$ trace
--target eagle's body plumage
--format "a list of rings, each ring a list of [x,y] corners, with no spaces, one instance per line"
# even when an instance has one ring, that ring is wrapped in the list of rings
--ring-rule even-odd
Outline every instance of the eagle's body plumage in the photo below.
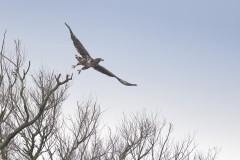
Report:
[[[105,68],[103,66],[99,65],[99,62],[104,61],[102,58],[99,58],[93,59],[88,52],[84,47],[82,44],[73,33],[70,27],[65,22],[65,24],[68,28],[70,32],[71,36],[71,38],[76,49],[81,56],[76,55],[75,57],[78,61],[79,62],[75,65],[73,65],[73,69],[74,68],[79,65],[80,65],[84,66],[77,72],[80,74],[81,70],[85,70],[92,67],[93,68],[98,71],[102,73],[111,77],[115,77],[117,79],[123,84],[127,86],[137,86],[136,84],[132,84],[127,82],[127,81],[121,79],[109,71]]]

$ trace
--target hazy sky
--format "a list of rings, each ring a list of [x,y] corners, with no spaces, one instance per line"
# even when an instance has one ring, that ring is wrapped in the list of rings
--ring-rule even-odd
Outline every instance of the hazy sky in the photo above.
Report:
[[[216,146],[221,149],[218,160],[239,160],[240,138],[240,11],[240,0],[234,0],[129,0],[75,1],[32,1],[28,0],[20,1],[9,1],[1,1],[0,10],[0,38],[2,39],[4,31],[8,29],[6,42],[9,50],[13,47],[13,39],[20,39],[25,48],[28,59],[32,61],[32,72],[43,65],[62,74],[69,73],[74,73],[74,79],[69,91],[70,95],[63,107],[65,112],[72,112],[76,107],[76,101],[86,98],[92,94],[105,111],[103,115],[103,121],[111,126],[121,119],[123,112],[128,114],[145,109],[149,112],[159,111],[168,121],[174,123],[174,134],[180,137],[197,132],[196,141],[203,150]],[[121,84],[117,80],[98,73],[92,69],[82,72],[79,77],[76,70],[71,69],[71,65],[76,63],[74,56],[76,52],[71,42],[69,32],[63,22],[68,22],[75,34],[81,41],[93,57],[102,57],[105,61],[100,63],[121,78],[132,83],[137,83],[138,87],[127,87]]]

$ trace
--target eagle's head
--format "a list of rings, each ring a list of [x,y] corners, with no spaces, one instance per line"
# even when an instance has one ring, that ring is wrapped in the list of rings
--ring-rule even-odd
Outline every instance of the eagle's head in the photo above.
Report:
[[[94,59],[94,62],[97,64],[102,61],[103,61],[105,60],[101,58],[98,58]]]

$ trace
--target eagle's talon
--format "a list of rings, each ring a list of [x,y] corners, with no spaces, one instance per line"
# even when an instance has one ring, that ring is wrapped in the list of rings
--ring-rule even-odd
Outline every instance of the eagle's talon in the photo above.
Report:
[[[76,66],[77,65],[72,65],[73,70]]]
[[[79,75],[81,71],[81,70],[77,70],[78,72]]]

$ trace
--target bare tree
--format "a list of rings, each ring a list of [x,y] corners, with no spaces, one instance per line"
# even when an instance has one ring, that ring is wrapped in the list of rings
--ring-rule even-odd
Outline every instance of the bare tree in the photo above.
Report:
[[[89,103],[89,100],[86,104],[78,105],[78,113],[74,122],[70,117],[71,126],[63,126],[62,129],[61,134],[57,134],[58,144],[55,145],[59,150],[56,159],[69,160],[112,160],[190,160],[215,160],[218,153],[218,149],[210,150],[206,154],[197,151],[194,141],[194,136],[189,136],[180,141],[175,141],[172,137],[173,126],[171,123],[167,124],[165,119],[160,123],[158,115],[146,115],[145,112],[129,115],[125,115],[123,119],[114,132],[114,134],[110,128],[107,136],[101,136],[101,130],[99,130],[99,124],[100,108],[96,109],[96,103]]]
[[[99,105],[98,107],[96,103],[94,103],[90,100],[89,99],[86,103],[78,104],[77,107],[77,113],[75,118],[69,118],[67,123],[65,120],[66,127],[61,129],[64,129],[56,135],[57,137],[57,143],[59,143],[55,146],[58,148],[57,153],[60,158],[60,159],[64,160],[77,159],[92,159],[96,156],[100,157],[105,154],[104,150],[103,151],[104,153],[100,153],[102,152],[97,144],[100,141],[97,136],[97,130],[99,126],[99,118],[101,113],[100,110]],[[91,153],[89,149],[92,144],[94,145],[94,148]],[[98,154],[94,153],[98,150]]]
[[[102,113],[99,105],[91,98],[81,103],[77,103],[75,116],[64,116],[61,110],[62,103],[67,99],[68,82],[73,78],[68,75],[61,81],[61,74],[57,74],[41,69],[30,75],[30,61],[25,66],[25,57],[22,50],[20,41],[15,41],[14,53],[11,54],[5,50],[5,33],[4,35],[0,55],[0,154],[0,159],[7,160],[11,159],[42,160],[141,160],[215,160],[218,152],[215,148],[207,153],[199,152],[194,142],[194,136],[189,136],[180,141],[176,141],[172,136],[173,129],[173,125],[165,120],[159,121],[158,114],[148,115],[144,112],[129,115],[125,115],[119,125],[114,129],[109,128],[107,133],[103,132],[100,121]]]
[[[0,53],[0,147],[2,159],[8,159],[9,155],[13,156],[15,154],[10,154],[16,147],[16,142],[12,140],[18,135],[23,137],[26,142],[26,149],[24,150],[33,159],[37,157],[46,138],[54,127],[54,125],[46,128],[43,124],[49,122],[54,124],[54,118],[46,119],[46,114],[56,116],[58,108],[57,107],[66,97],[66,91],[68,87],[67,83],[73,78],[67,74],[65,80],[60,80],[62,74],[56,75],[53,73],[47,73],[43,70],[41,70],[35,75],[29,76],[30,62],[24,68],[25,57],[22,52],[21,44],[19,40],[15,40],[15,47],[13,56],[5,52],[5,32]],[[35,154],[31,153],[33,148],[34,135],[36,136],[39,135],[41,139],[39,150]],[[42,135],[40,134],[39,130],[43,130]]]

